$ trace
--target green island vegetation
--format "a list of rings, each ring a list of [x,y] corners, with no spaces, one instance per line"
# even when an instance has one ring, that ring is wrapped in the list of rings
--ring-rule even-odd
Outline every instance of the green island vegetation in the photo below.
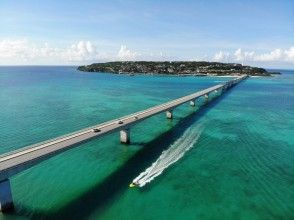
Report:
[[[252,76],[270,76],[273,74],[281,74],[278,72],[269,72],[263,68],[254,67],[248,66],[244,66],[240,64],[236,63],[230,63],[210,62],[202,61],[198,62],[194,61],[174,61],[170,62],[166,61],[164,62],[142,61],[118,61],[117,62],[95,63],[90,65],[80,66],[79,65],[78,70],[88,72],[103,72],[119,74],[127,74],[131,75],[138,74],[156,74],[177,75],[186,76],[190,75],[203,76],[217,75],[218,76],[235,75],[246,74]]]

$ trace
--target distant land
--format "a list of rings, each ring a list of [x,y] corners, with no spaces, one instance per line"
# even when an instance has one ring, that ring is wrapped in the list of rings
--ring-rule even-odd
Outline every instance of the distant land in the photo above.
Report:
[[[214,75],[221,76],[227,76],[234,75],[247,74],[251,76],[270,76],[273,74],[281,74],[278,72],[269,72],[263,68],[254,67],[248,66],[243,66],[237,63],[230,63],[210,62],[200,61],[202,62],[190,61],[192,62],[186,61],[161,62],[145,61],[121,61],[118,62],[94,63],[90,65],[80,66],[79,65],[78,70],[88,72],[105,72],[117,74],[126,74],[130,75],[139,74],[159,74],[174,75],[187,76],[191,75],[208,76]]]

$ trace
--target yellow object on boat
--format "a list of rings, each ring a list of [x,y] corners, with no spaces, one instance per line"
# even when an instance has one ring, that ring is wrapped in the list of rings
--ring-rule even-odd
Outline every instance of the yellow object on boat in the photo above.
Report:
[[[128,186],[131,188],[137,186],[133,183],[132,183]]]

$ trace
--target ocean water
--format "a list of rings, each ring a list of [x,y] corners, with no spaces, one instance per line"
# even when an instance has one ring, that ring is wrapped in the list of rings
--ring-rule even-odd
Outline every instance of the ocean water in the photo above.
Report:
[[[198,100],[197,107],[183,105],[175,110],[174,120],[167,120],[163,113],[144,121],[131,129],[131,145],[120,144],[118,132],[79,146],[44,162],[11,178],[12,192],[16,211],[9,214],[0,214],[0,219],[147,219],[294,219],[294,71],[281,70],[282,76],[252,78],[245,80],[221,96],[214,94],[215,98],[207,105],[203,105],[203,100]],[[128,76],[102,73],[86,73],[77,71],[75,67],[0,67],[0,153],[5,153],[13,150],[144,109],[225,81],[230,78],[196,77]],[[129,188],[129,184],[137,177],[148,169],[154,167],[154,162],[158,169],[153,179],[153,173],[143,187]]]

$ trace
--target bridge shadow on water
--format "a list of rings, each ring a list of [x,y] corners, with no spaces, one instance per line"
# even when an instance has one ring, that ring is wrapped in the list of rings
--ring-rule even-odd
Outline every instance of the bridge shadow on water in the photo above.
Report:
[[[116,170],[101,182],[98,183],[91,188],[86,192],[59,209],[53,213],[45,213],[34,210],[21,210],[20,213],[10,213],[13,217],[18,215],[35,219],[85,219],[91,216],[94,211],[98,213],[113,202],[118,195],[128,189],[128,186],[133,177],[135,177],[154,161],[157,159],[164,149],[168,148],[176,139],[178,139],[189,126],[194,123],[229,94],[232,90],[229,90],[221,95],[216,97],[208,103],[184,118],[180,119],[178,123],[173,128],[158,136],[150,142],[145,144],[143,148]],[[24,213],[30,213],[29,217]]]

